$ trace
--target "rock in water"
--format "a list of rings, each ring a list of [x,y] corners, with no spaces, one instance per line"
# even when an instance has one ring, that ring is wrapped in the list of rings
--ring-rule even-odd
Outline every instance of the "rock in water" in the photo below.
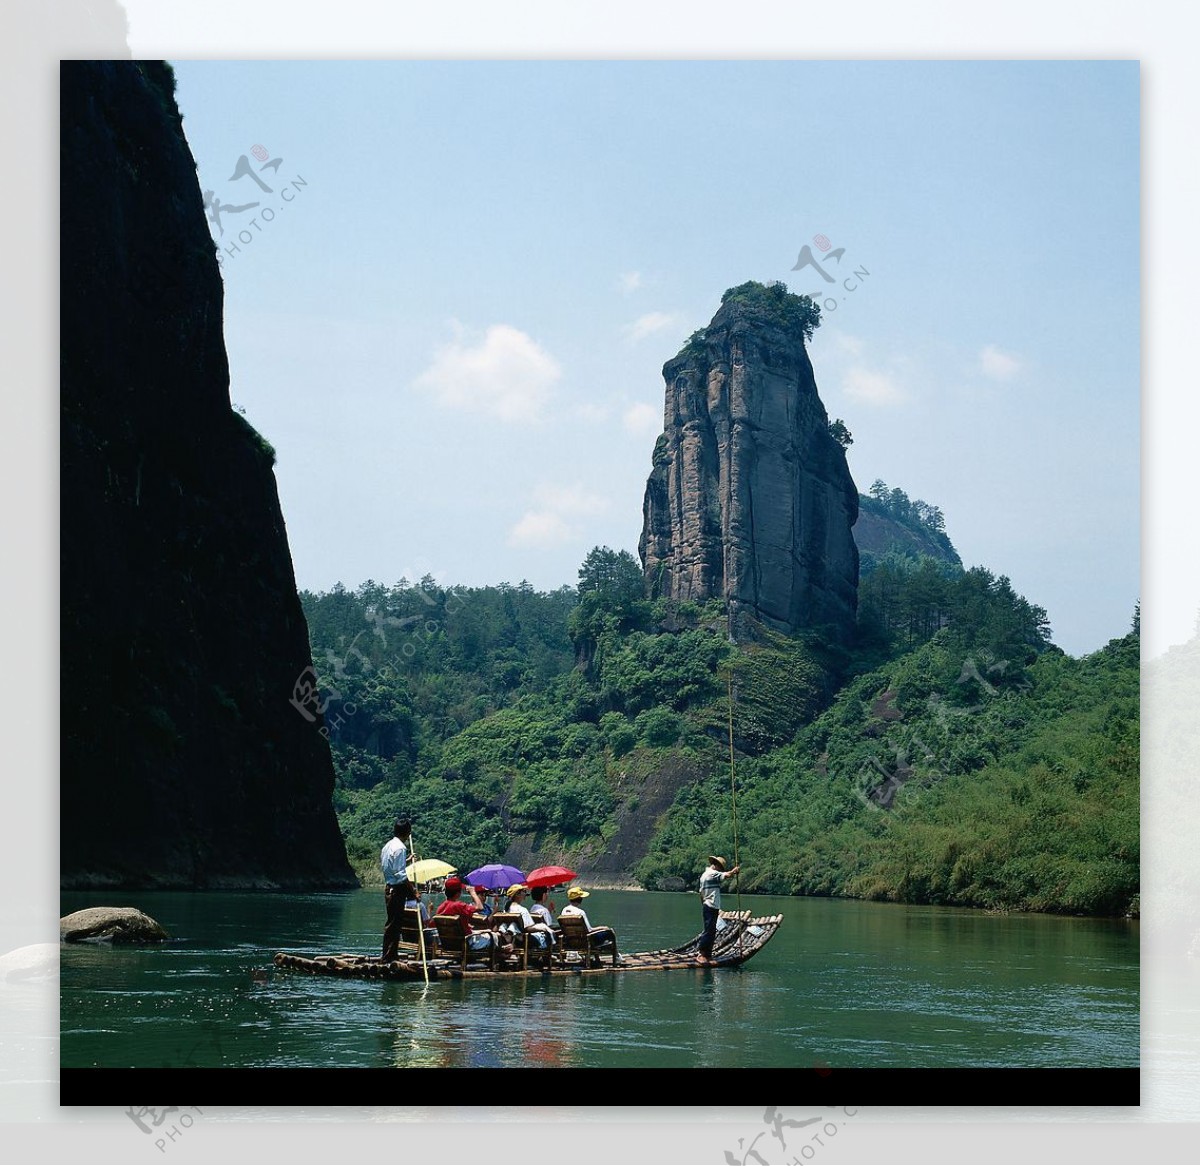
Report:
[[[78,911],[60,918],[60,941],[75,942],[105,940],[115,943],[148,943],[165,941],[170,938],[165,929],[156,921],[139,910],[131,907],[95,907]]]
[[[696,334],[663,369],[666,387],[665,429],[656,446],[644,501],[644,524],[639,549],[651,595],[702,602],[715,597],[728,602],[731,635],[738,641],[752,640],[761,625],[789,635],[811,627],[842,643],[853,635],[857,607],[858,554],[851,531],[858,514],[858,492],[849,472],[843,448],[829,433],[829,419],[819,398],[805,343],[812,326],[808,298],[789,294],[783,285],[750,284],[729,291],[709,326]]]
[[[335,775],[313,686],[310,649],[274,477],[272,448],[231,407],[222,324],[223,287],[193,159],[182,131],[170,67],[159,61],[64,61],[61,66],[61,450],[61,878],[63,887],[300,888],[355,886],[331,802]]]

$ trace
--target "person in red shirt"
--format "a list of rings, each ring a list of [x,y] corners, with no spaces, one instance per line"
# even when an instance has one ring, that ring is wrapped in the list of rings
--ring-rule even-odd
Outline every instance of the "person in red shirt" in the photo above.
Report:
[[[497,938],[494,932],[486,930],[476,931],[471,924],[471,916],[481,912],[475,904],[463,902],[461,896],[464,884],[455,876],[450,876],[445,883],[445,899],[436,910],[436,915],[457,916],[470,948],[477,951],[486,951]],[[505,945],[501,938],[501,954]]]
[[[489,889],[481,885],[476,885],[470,888],[472,898],[478,909],[478,914],[484,918],[489,918],[494,912],[492,906],[488,903]]]

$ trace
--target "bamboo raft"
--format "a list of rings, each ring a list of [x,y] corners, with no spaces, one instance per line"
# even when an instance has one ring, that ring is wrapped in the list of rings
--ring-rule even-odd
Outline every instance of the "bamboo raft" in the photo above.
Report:
[[[488,979],[609,974],[639,970],[697,969],[703,967],[737,967],[747,962],[768,943],[782,923],[783,915],[752,917],[750,911],[721,913],[710,966],[697,963],[700,934],[681,947],[621,955],[615,965],[606,960],[589,965],[578,953],[568,952],[556,957],[546,966],[505,966],[493,970],[484,964],[463,969],[458,959],[446,959],[433,954],[426,960],[429,980]],[[425,968],[416,953],[386,964],[378,957],[350,954],[306,956],[281,952],[273,956],[276,967],[315,974],[362,979],[398,981],[424,981]]]

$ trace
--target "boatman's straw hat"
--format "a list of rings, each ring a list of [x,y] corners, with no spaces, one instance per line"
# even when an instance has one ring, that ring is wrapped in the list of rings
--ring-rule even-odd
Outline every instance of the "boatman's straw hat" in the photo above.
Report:
[[[724,857],[713,855],[709,855],[709,862],[720,870],[723,871],[727,869],[727,864]]]

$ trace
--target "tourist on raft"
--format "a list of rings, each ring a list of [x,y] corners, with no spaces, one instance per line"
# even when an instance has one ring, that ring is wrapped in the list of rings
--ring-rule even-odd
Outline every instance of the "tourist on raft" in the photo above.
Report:
[[[436,929],[431,926],[431,913],[418,888],[410,883],[412,890],[405,903],[405,911],[413,911],[419,914],[424,934],[424,942],[426,951],[431,950],[436,943]]]
[[[508,925],[514,937],[527,932],[532,943],[544,952],[552,947],[554,942],[554,933],[551,927],[540,921],[535,921],[530,911],[524,905],[524,899],[531,889],[525,884],[521,883],[510,886],[507,893],[506,911],[521,916],[521,925],[519,929],[514,925]]]
[[[552,900],[547,904],[546,899],[547,891],[546,887],[537,887],[532,889],[531,896],[534,901],[530,909],[530,913],[536,922],[543,922],[554,931],[555,925],[553,910],[555,905]]]
[[[484,918],[490,918],[494,912],[492,906],[488,903],[489,889],[481,885],[476,885],[470,888],[472,898],[478,914]]]
[[[586,928],[593,948],[612,946],[615,941],[615,934],[612,928],[605,926],[595,927],[591,925],[585,910],[581,907],[582,901],[591,894],[578,885],[570,887],[567,893],[568,903],[558,917],[573,916],[581,917]]]
[[[462,881],[454,875],[446,880],[444,888],[446,897],[436,910],[437,916],[458,916],[469,950],[482,952],[497,944],[501,954],[505,954],[509,948],[503,935],[487,930],[475,930],[472,926],[471,920],[473,916],[482,916],[476,903],[463,903],[461,896],[464,885]]]

